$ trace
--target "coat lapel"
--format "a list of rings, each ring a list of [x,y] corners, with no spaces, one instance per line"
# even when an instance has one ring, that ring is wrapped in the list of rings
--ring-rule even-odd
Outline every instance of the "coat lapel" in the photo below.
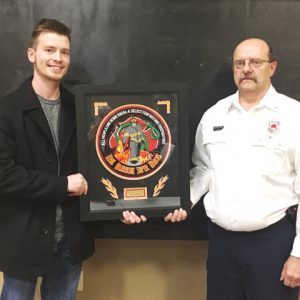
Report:
[[[54,147],[55,147],[51,131],[47,120],[42,108],[36,95],[32,87],[32,77],[24,82],[21,86],[19,90],[19,95],[24,101],[22,99],[22,108],[44,133]],[[75,128],[76,119],[75,112],[75,103],[74,96],[67,90],[61,85],[60,91],[61,95],[61,112],[60,133],[59,137],[60,143],[60,153],[61,157],[62,157],[67,147],[74,132]]]
[[[36,94],[35,93],[32,87],[32,77],[28,79],[27,79],[21,86],[19,90],[19,97],[22,98],[22,109],[26,114],[27,112],[28,117],[32,119],[36,124],[43,132],[47,138],[51,141],[51,142],[54,147],[54,143],[49,125],[45,115]]]
[[[29,112],[28,114],[40,128],[44,133],[46,137],[50,140],[55,148],[54,143],[51,131],[47,120],[42,108],[38,108],[40,109],[36,109]]]
[[[72,137],[74,133],[76,120],[75,111],[74,96],[62,87],[61,90],[61,97],[62,101],[61,110],[60,136],[60,150],[61,156],[62,158]]]

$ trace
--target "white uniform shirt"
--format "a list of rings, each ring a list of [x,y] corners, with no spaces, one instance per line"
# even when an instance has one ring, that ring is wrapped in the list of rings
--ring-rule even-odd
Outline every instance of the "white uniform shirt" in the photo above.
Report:
[[[214,222],[225,229],[233,231],[252,231],[264,228],[284,217],[287,208],[298,203],[300,194],[300,102],[278,93],[271,87],[258,105],[247,111],[240,106],[237,93],[222,100],[205,112],[197,130],[194,150],[192,159],[195,166],[191,171],[191,199],[194,205],[207,192],[204,199],[204,205],[208,216]],[[300,216],[296,225],[297,233],[291,255],[300,257]]]

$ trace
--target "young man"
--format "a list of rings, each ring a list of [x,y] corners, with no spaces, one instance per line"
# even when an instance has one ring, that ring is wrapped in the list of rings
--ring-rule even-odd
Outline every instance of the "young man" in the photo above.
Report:
[[[191,171],[191,199],[194,204],[206,193],[204,200],[206,212],[211,221],[209,225],[208,277],[207,300],[294,300],[298,299],[298,288],[300,284],[300,219],[297,218],[296,225],[289,217],[296,217],[296,209],[291,207],[298,205],[300,194],[300,103],[284,95],[277,93],[271,84],[271,78],[275,72],[277,63],[274,59],[271,47],[262,39],[252,38],[239,43],[233,54],[233,73],[238,92],[220,101],[205,113],[197,129],[193,159],[195,166]]]
[[[0,300],[33,300],[37,276],[42,276],[41,294],[43,300],[68,300],[75,299],[82,261],[94,253],[94,244],[87,225],[79,221],[79,201],[77,196],[87,193],[88,188],[87,183],[83,176],[77,172],[77,155],[74,96],[63,87],[60,83],[67,72],[70,62],[70,31],[64,24],[52,19],[42,19],[37,25],[32,34],[31,46],[28,50],[28,58],[33,66],[33,76],[25,81],[16,91],[0,100],[0,269],[4,274],[4,284]]]

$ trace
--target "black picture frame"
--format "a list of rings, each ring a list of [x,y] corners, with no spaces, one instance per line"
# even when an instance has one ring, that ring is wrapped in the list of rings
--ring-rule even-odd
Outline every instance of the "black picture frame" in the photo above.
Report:
[[[87,180],[89,188],[88,194],[80,197],[80,217],[82,221],[112,220],[120,219],[124,210],[135,211],[137,215],[144,214],[147,218],[154,217],[161,217],[172,211],[181,207],[190,213],[189,177],[188,104],[185,83],[151,83],[149,84],[119,85],[98,85],[84,84],[75,86],[77,127],[78,161],[79,170]]]

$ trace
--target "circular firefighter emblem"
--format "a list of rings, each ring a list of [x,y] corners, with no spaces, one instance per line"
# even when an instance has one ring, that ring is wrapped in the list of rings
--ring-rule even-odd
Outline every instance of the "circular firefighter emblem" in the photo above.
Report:
[[[280,122],[275,120],[273,120],[269,122],[268,127],[268,132],[271,134],[277,133],[279,131],[280,127]]]
[[[116,176],[124,179],[137,180],[148,177],[157,172],[165,163],[170,155],[171,139],[170,131],[167,124],[160,114],[147,106],[135,104],[129,104],[117,108],[113,110],[103,119],[98,128],[96,138],[96,148],[99,159],[105,168],[110,172]]]

